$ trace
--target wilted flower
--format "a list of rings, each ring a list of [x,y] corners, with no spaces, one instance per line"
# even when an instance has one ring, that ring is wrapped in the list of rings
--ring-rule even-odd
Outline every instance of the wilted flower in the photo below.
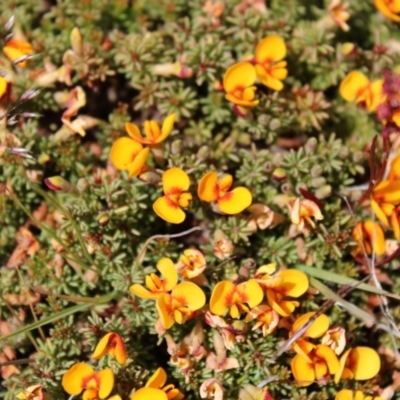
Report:
[[[92,358],[96,360],[101,359],[104,355],[108,353],[110,355],[114,356],[118,363],[122,364],[122,365],[126,363],[127,356],[126,351],[125,345],[121,336],[114,332],[110,332],[105,335],[99,342],[96,347],[93,354],[92,353]]]
[[[176,116],[175,114],[170,114],[164,121],[162,125],[161,129],[156,121],[150,120],[144,122],[144,126],[145,134],[146,138],[143,138],[137,125],[132,123],[126,123],[125,127],[128,134],[133,140],[143,145],[150,145],[148,146],[156,145],[164,141],[170,134],[173,128]]]
[[[83,399],[105,399],[112,391],[114,384],[114,375],[112,370],[108,368],[95,372],[91,366],[85,363],[77,363],[70,368],[63,376],[62,381],[62,385],[64,389],[68,394],[76,396],[80,394],[84,389]]]
[[[351,71],[340,84],[339,91],[343,99],[349,102],[354,102],[371,112],[376,110],[379,105],[384,101],[384,96],[382,90],[383,80],[381,79],[371,82],[369,80],[364,74],[358,71]]]
[[[317,220],[322,220],[323,216],[317,204],[311,200],[306,199],[302,200],[295,198],[297,199],[292,199],[287,202],[288,207],[291,221],[296,227],[298,232],[302,232],[306,228],[315,228],[315,224],[312,217]]]
[[[162,179],[164,195],[156,200],[153,205],[153,209],[158,216],[168,222],[176,224],[182,223],[185,219],[186,215],[182,208],[188,208],[192,200],[192,195],[187,191],[190,186],[190,180],[188,175],[181,168],[171,168],[164,172]]]
[[[214,241],[213,252],[216,257],[221,260],[223,260],[230,256],[233,252],[234,250],[234,246],[232,241],[219,229],[218,228],[215,232],[214,237]]]
[[[247,211],[251,214],[248,218],[248,227],[255,233],[258,229],[263,230],[276,225],[283,221],[284,217],[280,214],[275,212],[265,205],[260,203],[256,203],[249,206],[246,211]]]
[[[210,308],[211,312],[217,315],[224,315],[228,309],[229,313],[232,318],[238,318],[242,312],[248,313],[251,309],[260,304],[264,296],[263,291],[256,281],[251,279],[250,281],[240,283],[236,285],[230,281],[220,281],[213,289],[210,301]]]
[[[201,384],[200,389],[200,397],[203,399],[208,399],[223,400],[223,396],[224,390],[221,382],[218,380],[214,378],[209,378]]]
[[[376,376],[380,370],[381,362],[378,354],[373,348],[359,346],[348,350],[344,353],[340,359],[340,366],[335,373],[334,381],[337,383],[342,379],[368,380]]]
[[[239,361],[235,358],[231,358],[227,357],[226,352],[226,348],[225,348],[222,336],[217,331],[213,330],[213,341],[214,345],[215,353],[211,353],[207,356],[206,363],[206,367],[215,371],[216,372],[220,372],[231,369],[239,367]]]
[[[180,400],[184,398],[181,392],[171,384],[164,386],[167,380],[167,376],[165,371],[161,368],[158,368],[155,372],[149,379],[144,387],[134,392],[130,399],[131,400]]]
[[[223,213],[230,215],[238,214],[248,207],[252,201],[252,196],[249,190],[243,187],[237,187],[229,192],[233,182],[233,177],[229,174],[224,176],[218,180],[218,174],[215,172],[208,172],[200,181],[198,187],[198,195],[201,200],[208,202],[216,202],[218,205],[218,209]]]
[[[162,326],[166,329],[168,329],[175,323],[184,324],[188,318],[192,317],[193,313],[201,308],[205,305],[206,299],[204,292],[195,284],[191,282],[182,282],[175,287],[170,294],[164,293],[158,296],[156,304],[157,311],[159,315]]]
[[[256,321],[252,329],[255,330],[261,328],[264,337],[272,333],[277,329],[279,321],[279,314],[268,305],[258,305],[250,310],[246,317],[246,321],[251,321],[255,320]]]
[[[153,273],[145,277],[145,282],[147,289],[143,286],[139,284],[134,284],[129,288],[130,292],[139,297],[146,299],[156,299],[160,294],[166,293],[170,291],[177,285],[178,281],[178,275],[174,264],[171,259],[164,257],[158,261],[156,268],[163,275],[161,280],[157,275]]]
[[[266,86],[274,90],[279,91],[283,89],[283,85],[282,81],[287,77],[287,61],[282,61],[286,56],[286,46],[284,41],[279,35],[270,35],[259,42],[256,48],[254,62],[256,73],[260,81]]]
[[[178,273],[187,279],[191,279],[196,277],[200,275],[204,271],[206,267],[206,261],[205,257],[201,251],[194,249],[186,249],[180,257],[176,266]]]
[[[346,332],[344,328],[340,327],[336,327],[328,330],[322,338],[320,343],[331,347],[333,351],[334,350],[337,355],[340,355],[343,351],[346,345]]]

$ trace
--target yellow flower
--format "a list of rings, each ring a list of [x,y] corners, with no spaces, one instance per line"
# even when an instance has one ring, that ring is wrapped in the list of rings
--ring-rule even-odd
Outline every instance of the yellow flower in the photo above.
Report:
[[[275,310],[280,316],[286,317],[292,314],[295,308],[299,306],[299,302],[287,298],[290,297],[298,298],[308,290],[309,283],[306,275],[300,271],[291,269],[280,271],[272,275],[276,268],[276,264],[267,264],[258,268],[255,274],[255,279],[262,288],[266,290],[267,301],[271,308]]]
[[[170,294],[165,293],[158,296],[156,304],[157,311],[159,315],[162,326],[166,329],[169,329],[175,322],[181,324],[193,315],[194,312],[200,309],[204,306],[206,299],[204,292],[195,284],[191,282],[182,282],[175,287]]]
[[[390,224],[393,230],[394,235],[397,240],[400,240],[400,206],[399,206],[395,208],[390,216]]]
[[[337,383],[342,379],[368,380],[374,377],[378,374],[381,365],[379,355],[374,349],[367,347],[355,347],[355,348],[347,350],[340,359],[340,365],[335,374],[334,382]]]
[[[0,76],[0,99],[2,98],[7,91],[8,84],[6,80],[3,76]]]
[[[127,356],[126,351],[125,345],[120,335],[114,332],[110,332],[105,335],[99,342],[96,347],[92,356],[93,359],[98,360],[102,358],[106,353],[115,356],[118,363],[122,364],[122,365],[126,363]]]
[[[139,143],[127,137],[123,137],[116,140],[112,146],[110,153],[110,158],[115,167],[120,170],[128,170],[130,177],[135,177],[139,175],[147,159],[149,152],[149,148],[145,148]]]
[[[223,86],[226,93],[226,99],[237,106],[248,107],[253,107],[259,104],[259,100],[254,100],[256,87],[254,84],[256,80],[256,71],[253,65],[248,62],[240,62],[229,67],[224,76],[223,81]]]
[[[176,224],[182,223],[186,216],[184,212],[181,208],[188,208],[192,200],[192,195],[187,191],[190,186],[190,180],[187,174],[179,168],[171,168],[164,172],[162,177],[162,181],[164,196],[157,199],[153,205],[153,209],[158,216],[168,222]]]
[[[325,380],[331,375],[336,373],[339,369],[339,361],[335,353],[330,347],[323,345],[318,345],[306,356],[298,354],[293,358],[291,364],[292,372],[296,381],[297,381],[300,386],[308,386],[316,381]]]
[[[296,227],[298,232],[301,232],[307,227],[315,228],[315,224],[311,217],[313,217],[317,220],[322,220],[323,216],[317,204],[311,200],[306,199],[302,200],[295,198],[297,199],[292,199],[287,202],[288,207],[291,221]]]
[[[159,260],[156,267],[161,274],[163,279],[160,279],[156,274],[152,273],[146,276],[145,281],[146,285],[148,289],[139,284],[134,284],[129,288],[130,292],[139,297],[146,299],[155,299],[162,294],[170,291],[177,285],[178,281],[178,275],[174,264],[171,259],[165,257]]]
[[[180,400],[184,398],[183,394],[171,384],[164,386],[167,380],[167,376],[165,372],[162,368],[158,368],[155,372],[149,379],[144,387],[134,392],[130,399],[131,400]]]
[[[281,81],[286,78],[288,72],[286,68],[287,62],[282,60],[286,57],[286,47],[285,43],[281,37],[277,35],[272,35],[265,38],[258,43],[255,53],[255,60],[254,60],[257,76],[264,85],[274,90],[279,91],[283,89],[283,84]]]
[[[358,222],[354,228],[353,227],[352,235],[357,244],[357,248],[351,252],[354,257],[365,255],[364,254],[364,247],[367,254],[370,255],[374,251],[376,255],[383,255],[386,249],[386,245],[385,238],[383,230],[379,224],[374,222],[374,221],[368,220],[364,222]]]
[[[62,386],[67,393],[74,396],[79,395],[84,389],[83,400],[105,399],[112,391],[114,384],[114,375],[112,370],[108,368],[95,372],[91,366],[85,363],[78,363],[73,366],[63,375],[62,382]]]
[[[375,7],[386,17],[396,22],[400,22],[400,9],[400,0],[374,0]]]
[[[156,121],[150,120],[144,122],[144,126],[145,134],[146,138],[143,138],[137,125],[132,123],[126,123],[125,127],[129,136],[135,141],[141,144],[146,145],[156,145],[164,141],[170,134],[173,128],[176,116],[175,114],[170,114],[164,121],[161,129]]]
[[[343,99],[349,102],[354,102],[371,112],[376,110],[379,105],[383,102],[384,98],[382,90],[383,80],[381,79],[371,82],[369,80],[364,74],[358,71],[351,71],[340,84],[339,91]]]
[[[363,392],[361,391],[354,391],[346,389],[339,391],[336,395],[335,400],[385,400],[381,397],[377,396],[365,396]]]
[[[36,384],[37,385],[32,385],[30,386],[26,389],[16,395],[17,399],[22,400],[44,400],[46,399],[46,395],[44,394],[42,385]]]
[[[232,318],[239,318],[241,312],[249,313],[251,309],[260,304],[264,296],[262,289],[255,280],[251,279],[246,282],[243,282],[237,285],[229,281],[221,281],[214,287],[210,301],[210,308],[211,312],[217,315],[224,315],[228,308],[229,309],[229,313]]]
[[[25,41],[19,40],[9,40],[3,49],[4,54],[13,62],[25,56],[27,56],[33,53],[33,46],[29,43]],[[26,67],[26,61],[22,61],[17,64],[22,68]]]
[[[279,321],[279,314],[268,305],[258,305],[249,311],[245,319],[247,322],[250,321],[257,320],[252,329],[255,330],[261,328],[264,337],[272,333],[277,329]]]
[[[206,267],[206,261],[203,253],[198,250],[194,249],[186,249],[180,257],[176,267],[177,270],[180,275],[187,279],[191,279],[196,277],[200,275],[204,271]]]
[[[388,176],[388,180],[391,181],[399,180],[400,178],[400,154],[396,156],[395,156],[391,162],[390,168]],[[400,124],[398,125],[399,127],[400,125]]]
[[[233,177],[229,174],[224,176],[219,180],[216,172],[210,172],[203,176],[198,185],[198,195],[201,200],[208,202],[216,202],[220,211],[226,214],[231,215],[238,214],[251,205],[252,200],[252,196],[249,190],[243,187],[237,187],[231,191],[229,191],[233,182]]]
[[[377,185],[374,189],[372,193],[371,206],[374,212],[378,218],[385,226],[389,226],[389,222],[387,217],[390,217],[395,207],[400,204],[400,181],[394,181],[384,180]]]

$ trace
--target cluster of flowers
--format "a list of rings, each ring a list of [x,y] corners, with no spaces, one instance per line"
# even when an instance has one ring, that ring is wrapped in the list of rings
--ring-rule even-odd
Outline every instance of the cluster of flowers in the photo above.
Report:
[[[226,93],[226,99],[232,103],[234,112],[241,116],[245,116],[249,108],[256,106],[260,102],[255,97],[256,86],[254,86],[257,79],[268,88],[278,91],[283,90],[283,85],[282,81],[286,78],[288,73],[286,68],[287,62],[282,60],[286,57],[286,45],[283,39],[277,35],[270,35],[259,42],[255,51],[255,56],[246,61],[239,62],[231,66],[226,72],[223,79],[223,86]]]

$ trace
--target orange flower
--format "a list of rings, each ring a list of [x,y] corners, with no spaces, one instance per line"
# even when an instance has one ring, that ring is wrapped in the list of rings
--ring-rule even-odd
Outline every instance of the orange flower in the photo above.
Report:
[[[115,167],[120,170],[127,170],[130,177],[135,177],[139,175],[147,159],[149,152],[149,148],[145,148],[139,143],[127,137],[123,137],[116,140],[112,146],[110,153],[110,158]]]
[[[248,62],[239,62],[239,63],[232,65],[226,72],[223,79],[223,86],[226,93],[226,99],[235,105],[245,107],[253,107],[259,104],[259,100],[254,100],[256,87],[254,84],[256,80],[256,71],[253,65]]]
[[[256,320],[256,322],[251,330],[255,330],[261,328],[264,337],[272,333],[277,329],[279,321],[279,314],[268,305],[258,305],[249,311],[246,317],[246,322]]]
[[[379,224],[374,222],[370,220],[363,222],[358,222],[354,228],[353,227],[352,235],[357,244],[357,248],[351,252],[354,257],[365,255],[364,254],[364,247],[367,254],[370,255],[374,251],[378,256],[384,254],[386,249],[386,244],[383,230]]]
[[[389,226],[388,218],[393,212],[395,206],[400,204],[400,181],[394,181],[384,180],[377,185],[374,189],[372,193],[371,206],[375,214],[378,218],[385,226]]]
[[[181,324],[185,323],[187,319],[191,317],[195,311],[199,310],[204,306],[206,299],[204,292],[195,284],[191,282],[182,282],[175,287],[170,294],[164,293],[158,296],[156,304],[157,311],[159,315],[162,326],[166,329],[169,329],[175,322]]]
[[[216,172],[208,172],[200,181],[198,187],[198,195],[201,200],[208,202],[216,202],[220,211],[223,213],[230,215],[238,214],[251,205],[252,200],[252,196],[249,190],[243,187],[237,187],[231,191],[229,191],[233,182],[233,177],[230,175],[225,175],[219,180]]]
[[[239,318],[241,312],[249,313],[251,309],[260,304],[264,296],[262,289],[255,280],[251,279],[246,282],[243,282],[237,285],[229,281],[221,281],[214,287],[210,301],[210,308],[211,312],[217,315],[224,315],[228,308],[229,309],[229,313],[232,318]]]
[[[378,397],[369,396],[365,396],[363,392],[361,391],[354,391],[345,389],[340,391],[336,394],[335,400],[385,400],[381,397],[377,396]]]
[[[190,180],[187,174],[179,168],[170,168],[162,175],[162,181],[164,196],[157,199],[153,205],[153,209],[158,216],[168,222],[176,224],[182,223],[185,219],[186,216],[184,212],[181,208],[188,208],[192,200],[192,195],[187,191],[190,186]]]
[[[161,129],[156,121],[150,120],[144,122],[144,126],[145,134],[146,138],[143,138],[137,125],[132,123],[126,123],[125,127],[129,136],[135,141],[143,145],[156,145],[164,141],[170,134],[173,128],[176,116],[175,114],[170,114],[164,121]]]
[[[308,386],[316,381],[325,380],[331,375],[336,373],[339,369],[339,361],[335,353],[330,347],[323,345],[318,345],[306,356],[298,354],[293,358],[291,364],[292,372],[296,381],[297,381],[300,386]]]
[[[339,89],[340,94],[343,98],[345,100],[349,102],[354,102],[371,112],[376,110],[378,106],[384,101],[384,96],[382,90],[383,80],[381,79],[371,82],[369,80],[364,74],[358,71],[351,71],[344,79],[341,83]]]
[[[171,384],[164,386],[167,380],[167,376],[165,372],[162,368],[158,368],[155,372],[149,379],[144,387],[134,392],[130,399],[131,400],[180,400],[184,398],[183,394]]]
[[[340,365],[335,374],[334,382],[337,383],[342,379],[368,380],[374,377],[378,374],[381,365],[379,355],[374,349],[367,347],[355,347],[355,348],[347,350],[340,359]]]
[[[393,181],[398,180],[400,179],[400,154],[399,154],[393,158],[391,162],[390,167],[388,178],[389,181]],[[397,126],[400,126],[400,122],[399,125]],[[400,113],[399,116],[400,118]]]
[[[297,198],[296,199],[292,199],[287,202],[288,207],[291,221],[296,227],[298,232],[301,232],[307,227],[315,228],[315,224],[311,217],[313,217],[317,220],[322,220],[323,216],[317,204],[312,201],[307,199],[301,200]]]
[[[279,91],[283,89],[283,84],[281,81],[286,78],[288,72],[286,68],[288,62],[282,61],[286,56],[286,47],[285,43],[281,37],[277,35],[272,35],[265,38],[259,42],[256,48],[254,61],[256,74],[260,81],[266,86],[274,90]]]
[[[125,346],[121,336],[114,332],[110,332],[105,335],[100,341],[97,345],[92,356],[93,359],[98,360],[100,359],[107,353],[115,357],[118,363],[122,364],[122,365],[126,363],[127,355]]]
[[[17,61],[19,58],[23,60],[17,63],[23,69],[26,65],[26,60],[24,61],[22,57],[27,56],[33,53],[33,46],[29,43],[25,41],[19,40],[9,40],[3,49],[4,54],[13,62]]]
[[[267,301],[271,308],[275,310],[280,316],[286,317],[290,315],[299,304],[299,302],[288,299],[288,297],[298,298],[307,291],[309,284],[307,276],[301,271],[291,269],[280,271],[272,275],[276,268],[276,264],[271,263],[258,268],[255,274],[255,279],[262,288],[266,290]]]
[[[395,22],[400,22],[400,9],[400,0],[374,0],[375,7],[386,17],[390,19]]]
[[[63,375],[62,382],[62,386],[67,393],[74,396],[79,395],[84,389],[83,400],[96,399],[105,399],[112,391],[114,384],[114,375],[112,370],[108,368],[95,372],[91,366],[85,363],[78,363],[73,366]]]
[[[155,299],[162,294],[170,291],[177,285],[178,281],[178,275],[174,264],[171,259],[165,257],[159,260],[156,267],[161,274],[163,279],[161,279],[153,273],[146,276],[145,281],[148,290],[139,284],[134,284],[129,288],[130,292],[139,297],[146,299]]]
[[[196,277],[200,275],[204,271],[206,267],[206,260],[202,252],[198,250],[194,249],[186,249],[180,257],[176,267],[177,270],[180,275],[187,279],[191,279]]]

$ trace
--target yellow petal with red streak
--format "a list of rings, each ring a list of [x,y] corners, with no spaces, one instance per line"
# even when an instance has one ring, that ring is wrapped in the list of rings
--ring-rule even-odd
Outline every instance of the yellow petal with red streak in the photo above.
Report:
[[[281,60],[286,57],[286,45],[284,41],[280,36],[276,35],[270,35],[259,42],[256,48],[255,53],[256,63],[272,62],[276,62]]]
[[[230,92],[234,90],[238,87],[241,87],[243,91],[245,87],[253,86],[256,80],[256,72],[254,66],[248,62],[240,62],[229,67],[224,76],[223,81],[223,86],[226,92]]]
[[[80,394],[83,389],[82,385],[82,381],[86,378],[94,374],[93,368],[89,365],[85,363],[79,363],[72,366],[63,376],[62,381],[62,385],[64,389],[68,394],[72,395],[76,395]]]
[[[367,77],[362,73],[358,71],[352,71],[347,75],[341,83],[339,88],[339,92],[343,99],[347,101],[351,102],[355,101],[360,94],[370,83]]]
[[[233,215],[237,214],[241,212],[251,205],[252,201],[252,194],[247,188],[243,187],[237,187],[218,200],[218,204],[220,211],[224,213],[229,215]]]
[[[208,202],[212,202],[217,201],[219,192],[219,188],[217,184],[218,176],[216,172],[210,172],[203,176],[198,185],[198,191],[197,189],[198,197],[202,200]]]
[[[162,179],[163,189],[165,194],[169,194],[172,193],[185,191],[189,189],[190,185],[190,180],[188,175],[181,168],[173,167],[164,172]]]
[[[178,204],[172,202],[166,195],[157,199],[153,204],[153,209],[158,216],[166,221],[170,223],[176,224],[180,224],[185,220],[186,216],[185,212],[180,208]]]

